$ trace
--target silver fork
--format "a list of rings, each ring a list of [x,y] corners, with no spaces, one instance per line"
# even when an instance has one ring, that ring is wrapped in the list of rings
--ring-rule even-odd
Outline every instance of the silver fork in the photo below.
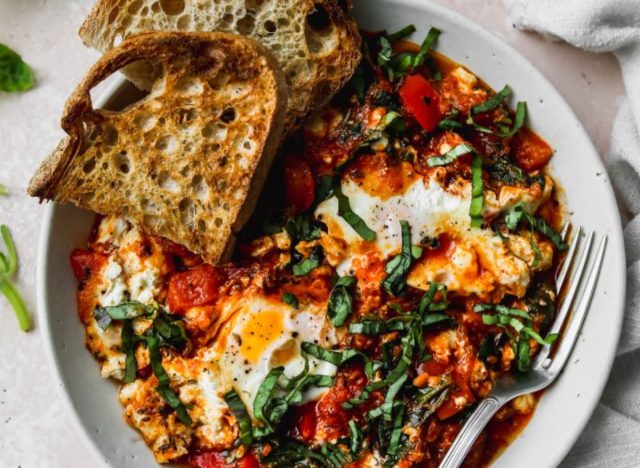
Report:
[[[496,412],[504,405],[516,397],[543,389],[553,383],[561,373],[573,349],[588,311],[602,265],[607,241],[606,235],[600,242],[596,253],[587,274],[587,266],[594,242],[595,233],[591,232],[584,242],[581,239],[582,228],[578,228],[574,235],[563,264],[556,278],[556,293],[560,293],[570,273],[572,273],[567,292],[549,333],[560,333],[571,310],[573,313],[563,334],[552,346],[544,345],[533,362],[531,370],[522,374],[508,375],[498,380],[489,396],[481,401],[468,419],[438,468],[456,468],[461,465],[477,437]],[[569,230],[567,225],[562,233],[565,239]],[[578,250],[582,251],[574,266]],[[579,243],[584,245],[579,249]]]

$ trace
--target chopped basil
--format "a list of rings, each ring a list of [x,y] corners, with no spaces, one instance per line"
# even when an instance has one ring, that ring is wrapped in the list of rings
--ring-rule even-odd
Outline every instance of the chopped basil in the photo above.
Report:
[[[319,267],[322,263],[324,255],[322,248],[318,245],[313,247],[309,257],[305,259],[303,259],[300,263],[293,265],[293,272],[295,276],[303,276],[309,274],[313,270]]]
[[[518,335],[512,338],[514,342],[514,350],[516,353],[518,370],[523,372],[529,369],[531,364],[529,340],[531,338],[541,345],[551,345],[557,338],[557,334],[550,334],[545,338],[532,328],[532,319],[530,314],[526,311],[519,309],[507,307],[499,304],[478,304],[474,307],[474,311],[478,313],[493,309],[496,311],[496,314],[483,314],[482,319],[484,324],[498,326],[507,329],[507,333],[511,336],[507,328],[509,327],[516,331]]]
[[[154,319],[152,325],[157,337],[160,341],[160,346],[169,346],[179,350],[183,349],[189,345],[189,341],[182,320],[177,316],[169,314],[160,309]]]
[[[332,324],[336,327],[342,326],[351,314],[352,310],[352,300],[350,292],[351,288],[356,284],[356,278],[352,276],[345,276],[338,279],[331,293],[328,304],[328,317]]]
[[[17,53],[4,44],[0,44],[0,91],[11,92],[25,91],[31,88],[34,82],[33,73],[29,67]]]
[[[350,437],[350,442],[349,447],[352,454],[357,457],[361,452],[363,447],[364,438],[362,430],[359,428],[354,420],[350,420],[348,424]]]
[[[252,424],[251,419],[244,404],[235,390],[233,388],[223,395],[225,401],[236,418],[240,429],[240,439],[243,445],[247,446],[247,447],[251,445],[253,441],[252,432]]]
[[[441,120],[438,124],[438,128],[445,130],[458,130],[463,128],[463,124],[457,121],[450,118],[446,118]]]
[[[286,292],[288,293],[284,293],[282,297],[283,301],[292,307],[296,309],[300,308],[299,307],[299,302],[297,298],[294,294],[290,293]]]
[[[269,412],[268,413],[273,394],[277,386],[279,378],[281,377],[284,371],[284,367],[280,366],[271,369],[259,387],[254,400],[253,407],[254,417],[265,425],[266,429],[270,432],[274,430]]]
[[[93,316],[100,328],[104,330],[111,324],[113,320],[127,320],[143,316],[147,316],[153,314],[156,309],[136,301],[128,301],[115,306],[110,306],[104,307],[98,306],[94,309]]]
[[[303,444],[294,440],[290,439],[274,447],[267,456],[262,459],[266,466],[280,467],[289,466],[320,466],[326,468],[336,468],[329,463],[326,457]]]
[[[339,366],[356,357],[363,358],[365,374],[370,378],[373,376],[377,364],[371,361],[365,354],[354,349],[347,349],[343,351],[337,351],[329,350],[313,343],[307,342],[303,342],[301,345],[301,349],[306,353],[316,358],[330,363],[336,366]]]
[[[527,113],[527,107],[526,102],[522,101],[517,102],[515,120],[514,126],[511,129],[500,132],[498,135],[502,137],[510,137],[514,135],[522,128],[525,122],[526,117]]]
[[[157,335],[150,329],[142,338],[146,343],[149,353],[149,358],[152,370],[159,383],[156,390],[170,407],[175,410],[181,422],[189,427],[193,423],[183,404],[170,387],[170,379],[162,364],[162,359],[160,351],[160,340]]]
[[[527,211],[522,203],[518,203],[505,214],[504,219],[506,227],[511,231],[515,231],[522,220],[525,220],[530,226],[530,227],[549,239],[559,250],[564,250],[568,248],[561,235],[557,232],[543,219],[532,215]]]
[[[424,64],[426,58],[429,52],[435,44],[441,32],[438,28],[431,27],[420,48],[414,59],[413,66],[417,68],[418,67]]]
[[[471,227],[481,227],[483,222],[483,189],[482,166],[482,158],[476,153],[474,153],[471,166],[472,178],[472,198],[469,213],[471,220]]]
[[[131,301],[114,306],[104,307],[96,307],[93,315],[99,326],[105,329],[115,320],[122,321],[121,338],[121,351],[126,354],[123,382],[128,383],[132,382],[136,379],[137,363],[135,353],[135,345],[139,342],[144,342],[148,349],[151,368],[159,383],[156,390],[170,407],[175,410],[181,422],[186,425],[191,425],[192,421],[186,409],[177,396],[170,387],[170,379],[162,364],[161,347],[166,346],[181,349],[188,346],[189,342],[181,319],[156,308],[135,301]],[[151,315],[157,312],[150,328],[145,331],[144,335],[135,335],[133,327],[133,320],[138,317]]]
[[[135,352],[135,345],[136,341],[132,324],[130,320],[126,320],[123,324],[121,331],[121,351],[126,354],[125,365],[125,370],[123,380],[126,383],[130,383],[134,381],[136,377],[137,367],[137,362]]]
[[[410,226],[406,220],[401,220],[402,242],[401,253],[395,256],[387,262],[385,270],[388,274],[382,284],[383,288],[389,293],[395,296],[400,295],[404,290],[406,286],[406,279],[412,264],[414,257],[414,253],[419,253],[412,248]]]
[[[457,159],[457,158],[467,154],[475,152],[474,148],[468,144],[464,143],[455,147],[444,154],[440,156],[428,158],[427,163],[428,166],[431,167],[441,166],[449,164]]]
[[[394,56],[393,52],[392,43],[415,31],[414,26],[409,26],[397,32],[387,36],[383,35],[378,40],[379,51],[376,60],[378,65],[386,72],[388,79],[392,82],[403,76],[412,70],[421,66],[426,62],[429,52],[432,49],[440,34],[440,30],[436,28],[431,28],[421,45],[420,50],[416,53],[403,52]]]
[[[531,361],[530,346],[528,340],[519,340],[516,345],[516,349],[517,365],[519,371],[524,372],[528,371],[531,367]]]
[[[398,317],[387,321],[377,320],[366,320],[356,323],[351,323],[349,327],[349,333],[355,334],[374,335],[379,335],[389,333],[395,331],[400,331],[407,330],[411,324],[408,320],[403,317]]]
[[[165,401],[176,413],[181,422],[185,425],[190,426],[192,425],[192,420],[185,407],[183,403],[180,401],[178,396],[171,390],[169,386],[157,385],[156,390]]]
[[[511,89],[507,84],[497,93],[492,96],[484,102],[475,106],[471,110],[471,114],[476,115],[482,113],[487,112],[494,109],[503,104],[505,100],[509,98],[513,94]]]
[[[334,178],[330,175],[323,175],[318,179],[318,183],[316,184],[315,203],[319,203],[330,197],[333,192]]]
[[[22,297],[13,283],[13,277],[17,271],[18,261],[17,252],[9,228],[5,225],[0,225],[0,234],[5,245],[6,253],[0,252],[0,291],[6,298],[13,309],[21,330],[26,332],[31,328],[32,324],[27,308]]]
[[[294,240],[300,240],[311,241],[319,238],[321,233],[320,226],[314,223],[308,214],[301,214],[294,218],[288,218],[284,226],[284,227]]]
[[[415,25],[411,24],[394,33],[388,34],[387,39],[392,43],[405,38],[412,34],[416,31]]]
[[[489,173],[492,179],[498,180],[506,183],[510,185],[514,185],[520,183],[530,185],[534,182],[539,182],[538,178],[534,177],[530,177],[520,168],[505,157],[501,157],[496,160],[489,167]]]
[[[337,176],[334,186],[334,194],[338,201],[338,215],[342,217],[365,241],[374,241],[376,238],[376,233],[368,227],[364,221],[352,209],[350,205],[349,198],[342,193],[340,178]]]
[[[393,456],[397,454],[400,448],[401,438],[403,434],[402,432],[403,424],[402,425],[405,409],[404,405],[400,405],[396,410],[393,420],[392,430],[387,451],[387,455]]]

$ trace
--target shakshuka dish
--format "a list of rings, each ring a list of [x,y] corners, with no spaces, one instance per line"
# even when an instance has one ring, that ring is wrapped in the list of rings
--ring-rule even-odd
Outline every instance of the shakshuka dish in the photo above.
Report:
[[[127,423],[139,431],[159,463],[178,463],[201,467],[312,467],[437,466],[477,402],[489,394],[496,381],[506,374],[527,372],[538,349],[556,338],[545,334],[555,312],[554,272],[566,247],[559,232],[564,221],[557,188],[547,169],[553,148],[525,126],[526,102],[510,106],[511,88],[494,92],[469,70],[432,51],[440,31],[433,28],[420,46],[405,40],[413,26],[394,33],[364,33],[363,60],[352,79],[336,98],[284,144],[250,225],[242,232],[231,262],[213,267],[174,242],[145,234],[122,218],[98,217],[85,249],[73,251],[71,262],[79,283],[78,298],[79,316],[86,329],[86,346],[99,362],[101,376],[120,382],[119,397]],[[467,456],[465,467],[487,466],[528,422],[541,395],[533,394],[518,397],[498,412]]]

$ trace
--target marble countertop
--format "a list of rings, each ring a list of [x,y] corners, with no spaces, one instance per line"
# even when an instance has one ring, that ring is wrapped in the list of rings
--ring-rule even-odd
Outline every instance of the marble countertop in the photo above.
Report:
[[[0,42],[9,45],[21,54],[35,72],[37,83],[35,89],[23,94],[0,94],[0,182],[10,188],[10,196],[0,198],[0,224],[8,224],[13,231],[20,257],[20,269],[17,283],[34,318],[35,328],[27,334],[20,332],[7,302],[0,296],[0,465],[4,468],[87,467],[100,466],[81,442],[64,410],[43,353],[43,343],[35,311],[35,276],[38,234],[43,208],[25,194],[25,188],[32,173],[40,162],[55,146],[62,135],[59,120],[65,100],[81,77],[98,56],[96,52],[85,48],[76,33],[92,2],[86,0],[0,0]],[[597,55],[578,51],[566,45],[547,42],[537,36],[516,31],[507,21],[505,7],[500,0],[437,0],[442,4],[467,16],[502,37],[536,65],[562,93],[586,128],[600,153],[606,158],[612,121],[624,90],[617,63],[611,54]]]

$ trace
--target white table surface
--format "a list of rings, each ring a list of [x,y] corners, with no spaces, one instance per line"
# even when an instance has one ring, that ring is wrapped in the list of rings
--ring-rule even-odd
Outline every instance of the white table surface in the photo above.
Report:
[[[0,467],[44,468],[48,467],[67,468],[99,466],[75,432],[55,389],[43,352],[43,344],[35,313],[35,276],[37,244],[42,207],[24,193],[29,178],[40,162],[55,146],[62,135],[59,120],[65,100],[84,73],[98,56],[97,52],[85,48],[76,33],[92,2],[88,0],[0,0],[0,42],[9,45],[19,52],[35,71],[38,85],[25,94],[0,94],[0,182],[11,189],[10,196],[0,198],[0,223],[8,224],[14,233],[20,257],[19,286],[34,317],[35,329],[27,334],[20,332],[6,301],[0,296]],[[600,153],[606,157],[612,121],[623,91],[618,65],[612,55],[598,55],[581,52],[564,45],[546,42],[534,35],[518,32],[507,22],[505,8],[500,0],[437,0],[442,4],[462,13],[499,35],[539,67],[565,97],[587,129]],[[75,317],[75,309],[68,312]]]

